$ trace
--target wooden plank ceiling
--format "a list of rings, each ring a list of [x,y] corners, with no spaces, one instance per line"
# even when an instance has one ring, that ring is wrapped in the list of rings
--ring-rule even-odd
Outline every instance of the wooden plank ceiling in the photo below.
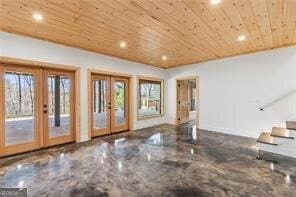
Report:
[[[96,52],[164,68],[180,66],[191,63],[207,61],[213,59],[243,54],[290,45],[296,44],[296,0],[222,0],[219,4],[213,5],[210,0],[0,0],[0,30],[32,37]],[[43,16],[43,20],[38,22],[32,18],[32,14],[37,12]],[[245,35],[246,39],[242,42],[238,41],[238,35]],[[125,49],[118,46],[121,41],[125,41],[127,45]],[[162,60],[162,56],[166,56],[167,60]]]

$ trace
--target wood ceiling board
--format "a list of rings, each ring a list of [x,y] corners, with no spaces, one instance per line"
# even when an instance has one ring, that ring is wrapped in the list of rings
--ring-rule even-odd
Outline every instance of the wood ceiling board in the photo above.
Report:
[[[0,30],[32,37],[74,47],[80,48],[99,53],[163,68],[174,67],[226,57],[244,54],[296,44],[296,0],[223,0],[217,5],[212,5],[209,0],[163,0],[159,1],[149,0],[38,0],[0,0]],[[40,22],[33,21],[32,12],[40,12],[44,17],[44,21]],[[246,40],[238,43],[237,38],[242,34],[246,34]],[[120,48],[119,44],[123,39],[128,44],[125,49]],[[161,59],[162,55],[168,56],[166,62]]]

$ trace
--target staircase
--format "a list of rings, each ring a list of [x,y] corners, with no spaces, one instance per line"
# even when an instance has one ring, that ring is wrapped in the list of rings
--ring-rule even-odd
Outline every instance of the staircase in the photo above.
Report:
[[[286,128],[274,127],[273,127],[271,132],[262,132],[258,138],[257,141],[259,152],[262,151],[286,156],[296,158],[296,122],[291,121],[287,121],[286,124]]]

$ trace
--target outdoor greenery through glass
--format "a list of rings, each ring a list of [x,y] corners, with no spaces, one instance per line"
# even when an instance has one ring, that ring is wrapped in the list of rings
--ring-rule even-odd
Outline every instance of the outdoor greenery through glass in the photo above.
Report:
[[[71,81],[68,76],[50,75],[48,77],[48,111],[49,117],[48,121],[49,125],[49,135],[51,138],[54,137],[61,136],[69,134],[70,130],[70,95]]]
[[[115,83],[115,87],[114,91],[115,95],[114,94],[115,110],[115,124],[118,125],[124,124],[125,120],[125,87],[125,83],[120,81],[116,81]]]
[[[107,96],[107,84],[106,80],[94,80],[93,83],[93,128],[95,129],[99,129],[106,128],[107,126],[107,109],[108,105]]]
[[[32,142],[34,139],[34,131],[35,133],[34,124],[34,105],[35,101],[34,88],[34,77],[31,73],[11,72],[5,72],[5,145],[11,145],[23,143],[28,142]]]
[[[156,115],[160,115],[161,113],[161,82],[159,81],[139,80],[139,107],[138,111],[139,117],[144,117]]]

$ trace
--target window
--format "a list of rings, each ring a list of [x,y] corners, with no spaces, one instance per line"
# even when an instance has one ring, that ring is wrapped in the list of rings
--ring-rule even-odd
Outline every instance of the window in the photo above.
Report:
[[[163,81],[161,80],[153,80],[142,78],[140,79],[139,80],[139,88],[138,95],[139,93],[138,108],[138,118],[142,118],[158,116],[162,115],[163,112],[162,107],[162,91]]]

